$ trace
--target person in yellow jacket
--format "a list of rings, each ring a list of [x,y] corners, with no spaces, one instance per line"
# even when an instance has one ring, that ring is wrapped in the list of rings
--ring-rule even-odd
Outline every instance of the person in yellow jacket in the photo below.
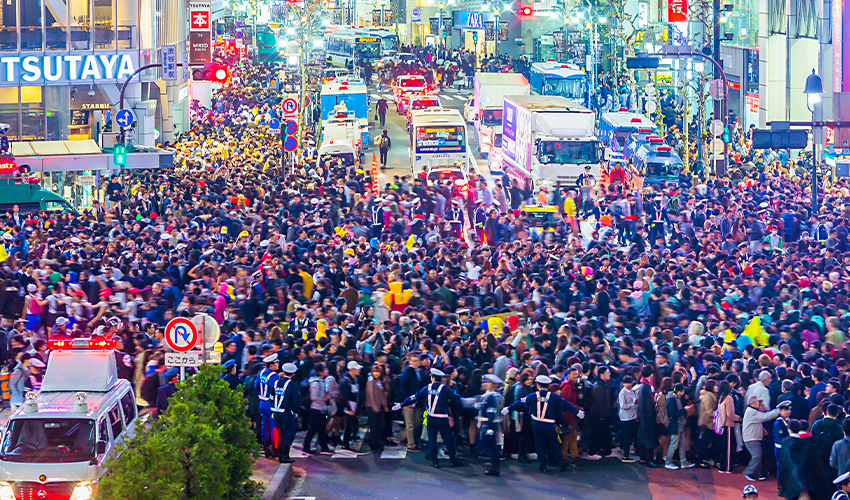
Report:
[[[578,235],[579,231],[577,219],[577,207],[575,197],[575,192],[570,191],[568,195],[563,202],[563,212],[569,224],[572,228],[574,234]]]

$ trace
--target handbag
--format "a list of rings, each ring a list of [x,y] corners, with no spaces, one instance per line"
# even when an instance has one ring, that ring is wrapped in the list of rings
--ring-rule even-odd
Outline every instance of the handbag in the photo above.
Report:
[[[719,434],[723,434],[723,426],[721,422],[721,417],[720,408],[715,410],[713,418],[713,424],[715,433]]]
[[[377,113],[376,112],[374,119],[377,120],[379,119],[379,117]]]

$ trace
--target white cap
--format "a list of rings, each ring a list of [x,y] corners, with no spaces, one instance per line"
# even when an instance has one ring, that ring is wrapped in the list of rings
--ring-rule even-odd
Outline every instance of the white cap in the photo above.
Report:
[[[436,377],[445,377],[446,375],[444,372],[436,368],[431,368],[430,371],[430,375]]]
[[[284,373],[292,374],[296,372],[297,372],[298,368],[297,367],[294,363],[284,363],[282,367]]]
[[[44,362],[37,358],[31,358],[31,362],[30,365],[37,368],[42,368],[46,367],[46,366]]]
[[[278,361],[278,355],[279,354],[275,353],[263,358],[263,362],[267,364],[274,363]]]
[[[33,285],[32,283],[27,285],[27,291],[30,292],[35,292],[39,289],[38,288],[34,283]]]
[[[845,472],[845,473],[837,477],[833,482],[833,484],[837,485],[842,484],[850,480],[850,472]]]
[[[355,361],[349,361],[347,364],[347,369],[350,370],[355,369],[359,370],[362,369],[362,365]]]
[[[79,238],[75,237],[71,237],[70,240],[73,243],[77,244],[81,243],[81,240]]]
[[[536,383],[543,385],[547,385],[552,383],[552,379],[549,377],[545,375],[539,375],[535,378]]]

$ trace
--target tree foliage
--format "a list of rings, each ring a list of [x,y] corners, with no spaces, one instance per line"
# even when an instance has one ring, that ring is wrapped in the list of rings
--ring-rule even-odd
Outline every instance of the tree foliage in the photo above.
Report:
[[[218,366],[202,366],[198,375],[178,384],[178,391],[169,401],[169,408],[159,419],[147,425],[139,425],[133,437],[117,445],[117,452],[107,463],[108,472],[99,484],[97,499],[102,500],[138,500],[241,499],[255,486],[250,480],[253,462],[252,455],[258,447],[249,428],[241,393],[230,390],[226,382],[220,380]]]

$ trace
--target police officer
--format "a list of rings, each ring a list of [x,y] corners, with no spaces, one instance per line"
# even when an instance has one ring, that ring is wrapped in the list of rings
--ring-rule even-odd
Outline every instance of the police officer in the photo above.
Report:
[[[315,326],[306,315],[306,307],[300,305],[295,308],[295,318],[289,323],[287,331],[287,336],[291,336],[297,338],[306,338],[304,335],[308,329]]]
[[[262,425],[262,439],[264,452],[267,458],[273,457],[273,445],[272,418],[270,397],[275,383],[279,377],[277,373],[278,367],[278,353],[267,356],[263,360],[266,366],[259,374],[255,383],[258,394],[260,406],[260,413]]]
[[[300,396],[297,384],[291,377],[299,370],[294,363],[285,363],[282,368],[284,377],[277,377],[274,383],[271,406],[275,428],[277,429],[279,438],[279,463],[291,463],[290,449],[296,435],[296,416],[300,409]]]
[[[845,472],[845,473],[836,478],[833,483],[838,489],[831,498],[831,500],[850,500],[850,472]]]
[[[480,436],[481,450],[489,457],[490,463],[485,474],[489,476],[500,476],[500,461],[501,449],[498,442],[502,417],[500,413],[502,408],[503,400],[500,388],[504,382],[497,376],[489,373],[483,377],[486,388],[486,392],[481,397],[478,404],[479,410],[478,421],[480,429]]]
[[[417,197],[410,202],[413,206],[411,209],[411,233],[417,236],[421,236],[425,233],[426,227],[426,219],[425,212],[420,204],[421,199]]]
[[[383,199],[380,198],[376,198],[370,210],[372,222],[371,229],[371,234],[373,238],[380,238],[384,228],[384,216]]]
[[[168,401],[177,391],[176,384],[179,379],[179,372],[178,368],[172,368],[165,372],[164,376],[167,383],[158,389],[156,403],[156,412],[155,416],[159,416],[168,409]]]
[[[788,421],[791,415],[791,400],[787,400],[780,403],[777,406],[780,416],[774,421],[773,432],[773,436],[775,451],[775,455],[777,463],[777,471],[779,468],[780,453],[783,440],[789,436]]]
[[[447,218],[456,237],[460,237],[463,227],[463,212],[460,207],[460,202],[457,200],[452,200],[452,208],[449,209],[447,213]]]
[[[752,485],[748,485],[743,489],[742,496],[743,500],[758,500],[758,492],[756,488]]]
[[[538,390],[507,407],[502,409],[502,414],[506,415],[511,411],[526,411],[530,413],[532,420],[532,428],[534,436],[535,448],[540,459],[540,470],[545,473],[547,469],[547,458],[558,464],[560,472],[566,470],[555,427],[557,416],[566,411],[577,415],[579,419],[584,419],[584,412],[555,394],[549,393],[548,388],[552,382],[551,378],[545,375],[538,375],[535,380]]]
[[[360,399],[360,389],[358,380],[362,366],[357,361],[349,361],[347,364],[347,371],[344,375],[340,383],[340,394],[342,399],[344,432],[343,439],[343,449],[354,451],[351,447],[351,442],[357,434],[359,428],[359,424],[357,418],[357,411]]]
[[[392,411],[398,411],[403,407],[416,404],[418,400],[427,399],[427,426],[429,455],[434,468],[439,468],[437,439],[438,431],[442,438],[447,450],[452,466],[463,466],[462,462],[457,458],[455,446],[449,422],[448,409],[450,403],[454,404],[456,409],[462,408],[461,398],[450,388],[441,383],[442,378],[446,376],[444,372],[432,367],[430,371],[431,383],[406,399],[401,403],[397,403],[392,407]]]
[[[221,379],[227,382],[231,390],[238,390],[238,388],[242,386],[243,380],[236,375],[236,361],[232,359],[226,362],[222,365],[225,371],[225,375]]]
[[[473,218],[474,226],[480,239],[484,230],[484,226],[487,220],[487,214],[485,208],[482,206],[481,201],[476,201],[476,208],[473,214]]]

